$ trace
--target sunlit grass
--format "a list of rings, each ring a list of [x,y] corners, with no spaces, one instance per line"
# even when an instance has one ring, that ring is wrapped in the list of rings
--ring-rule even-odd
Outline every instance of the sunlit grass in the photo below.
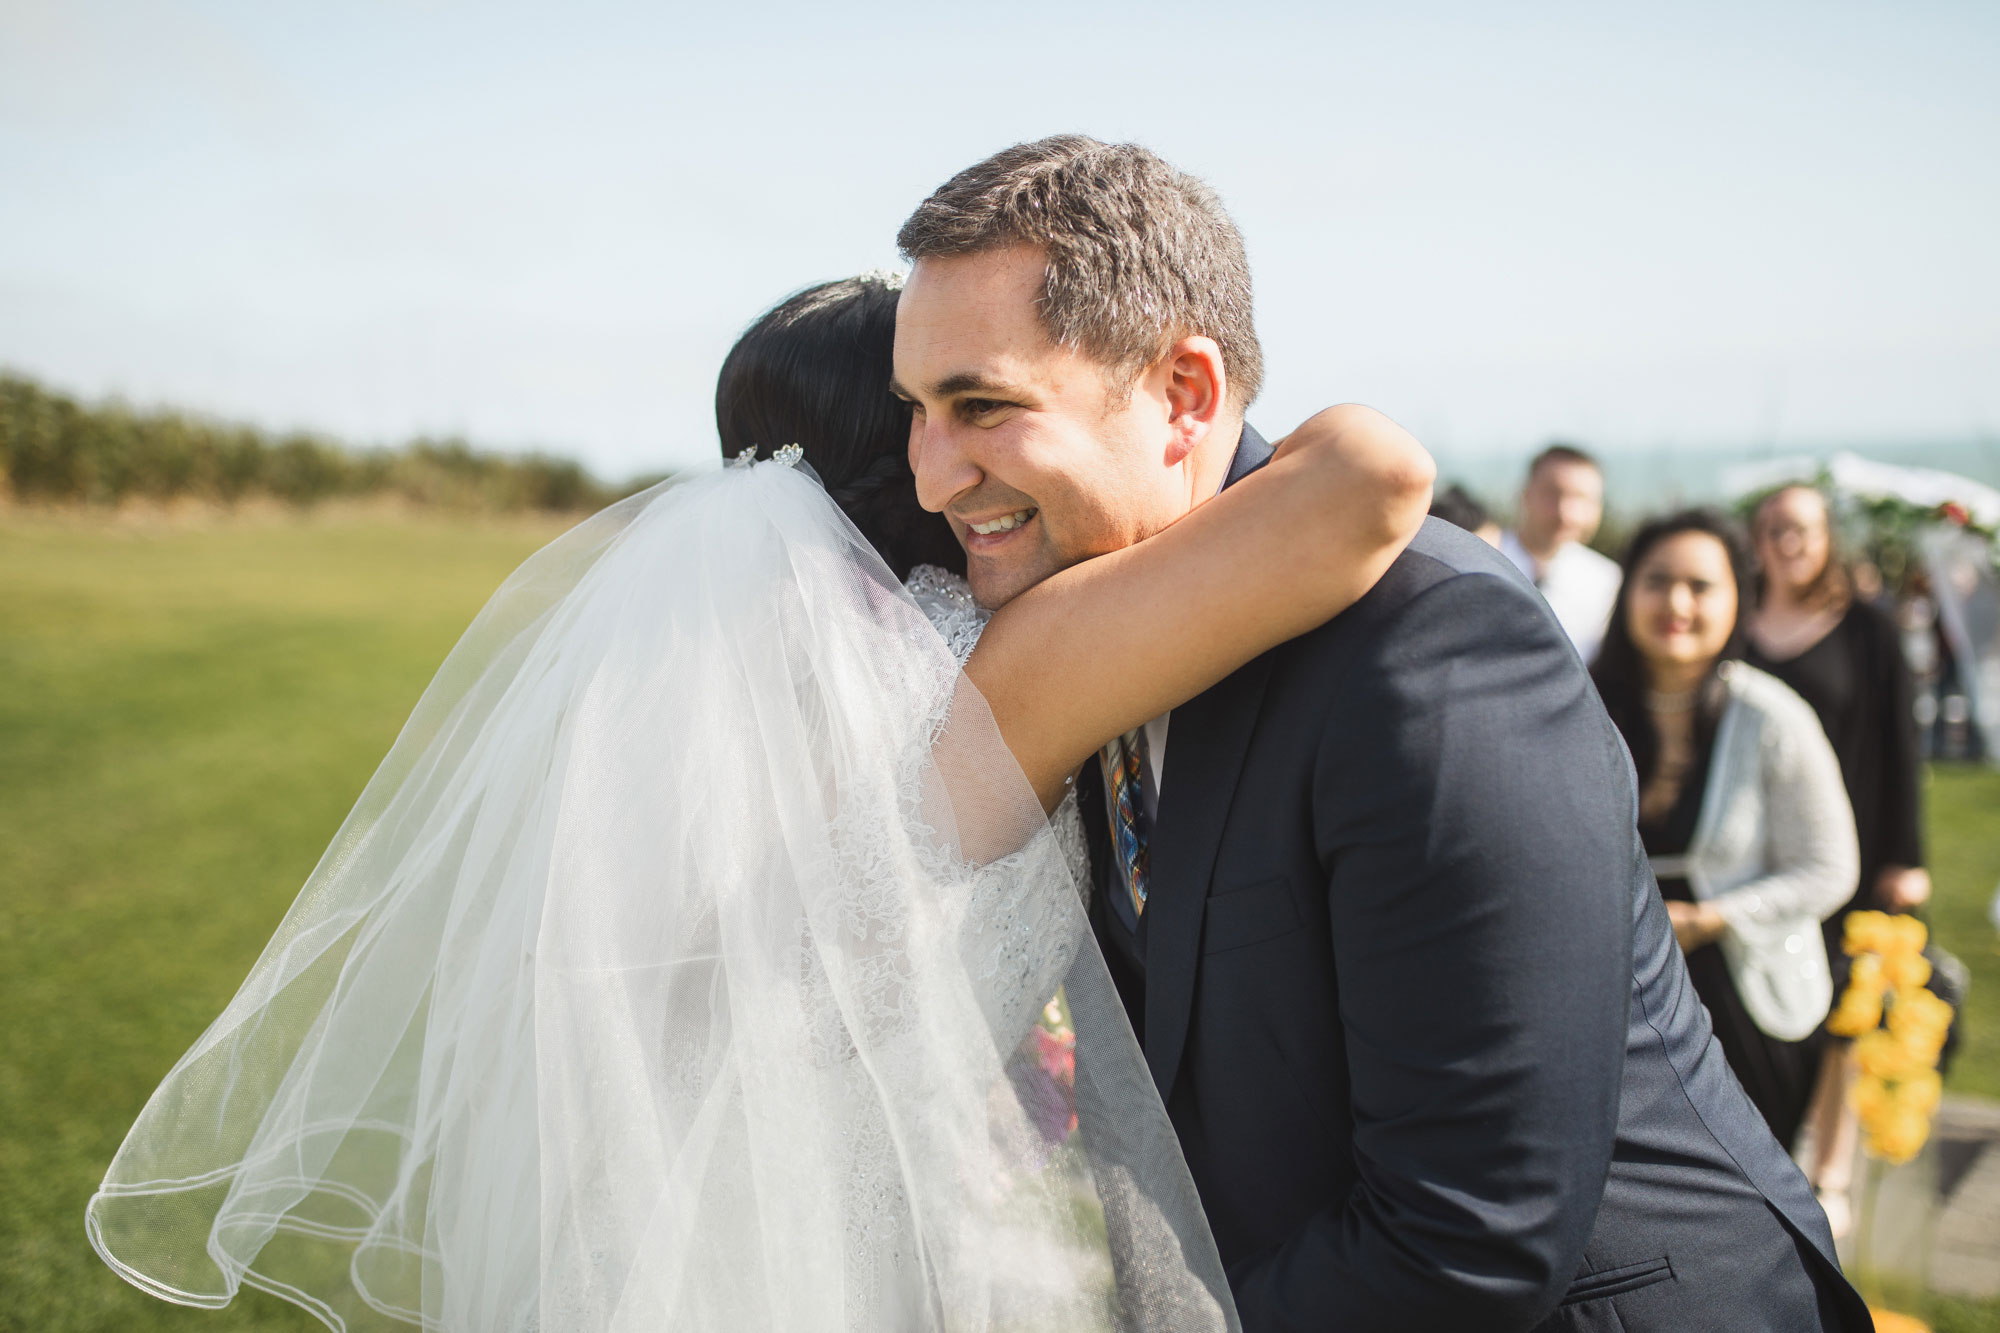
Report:
[[[1926,794],[1930,832],[1929,853],[1935,888],[1932,921],[1937,941],[1965,961],[1973,976],[1960,1026],[1963,1040],[1947,1079],[1948,1090],[2000,1098],[2000,936],[1988,916],[2000,878],[2000,771],[1956,768],[1934,770]]]
[[[319,1329],[294,1307],[250,1291],[225,1313],[186,1311],[148,1298],[110,1274],[84,1243],[81,1210],[145,1095],[230,996],[456,636],[507,572],[558,529],[553,524],[352,517],[314,522],[255,520],[143,529],[51,519],[0,522],[0,1034],[0,1327],[26,1330]]]

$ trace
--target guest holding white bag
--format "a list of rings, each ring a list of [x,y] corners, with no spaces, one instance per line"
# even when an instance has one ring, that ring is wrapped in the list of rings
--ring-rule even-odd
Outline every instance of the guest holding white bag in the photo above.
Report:
[[[1622,588],[1592,677],[1632,753],[1640,781],[1639,826],[1693,982],[1707,1008],[1724,1055],[1780,1142],[1790,1147],[1803,1121],[1817,1069],[1816,1031],[1832,1003],[1830,965],[1819,924],[1852,895],[1858,861],[1854,820],[1834,752],[1813,710],[1788,685],[1744,663],[1738,600],[1751,589],[1748,546],[1727,519],[1697,509],[1655,520],[1639,530],[1626,553]]]

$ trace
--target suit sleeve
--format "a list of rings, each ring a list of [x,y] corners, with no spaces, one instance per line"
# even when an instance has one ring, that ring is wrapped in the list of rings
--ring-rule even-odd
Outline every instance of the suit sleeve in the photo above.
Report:
[[[1326,885],[1350,1078],[1357,1180],[1347,1197],[1310,1220],[1273,1252],[1239,1262],[1230,1274],[1247,1330],[1529,1329],[1550,1314],[1577,1271],[1601,1201],[1615,1137],[1632,981],[1633,891],[1640,870],[1631,765],[1580,664],[1553,618],[1528,589],[1485,573],[1453,576],[1414,598],[1358,664],[1322,740],[1312,804]]]

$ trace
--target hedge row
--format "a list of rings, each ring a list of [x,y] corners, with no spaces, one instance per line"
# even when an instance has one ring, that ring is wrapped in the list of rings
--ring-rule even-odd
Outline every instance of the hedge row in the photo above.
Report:
[[[302,506],[342,496],[399,495],[420,503],[467,509],[576,511],[599,508],[633,489],[605,486],[573,460],[540,455],[505,456],[475,451],[461,440],[419,440],[399,449],[361,450],[309,433],[276,434],[172,411],[139,411],[119,403],[85,404],[19,376],[0,374],[0,487],[23,502],[113,505],[131,498],[193,497],[226,503],[249,497],[271,497]]]

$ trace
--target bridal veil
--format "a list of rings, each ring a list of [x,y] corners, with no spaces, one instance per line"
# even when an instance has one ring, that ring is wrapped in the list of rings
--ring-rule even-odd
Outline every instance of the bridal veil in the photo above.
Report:
[[[120,1275],[164,1300],[221,1307],[246,1283],[297,1302],[335,1329],[556,1330],[1223,1329],[1236,1325],[1224,1277],[1170,1126],[1086,924],[1066,858],[977,693],[910,597],[805,471],[766,463],[662,484],[589,520],[529,560],[498,592],[454,649],[236,997],[152,1095],[87,1210],[90,1241]]]

